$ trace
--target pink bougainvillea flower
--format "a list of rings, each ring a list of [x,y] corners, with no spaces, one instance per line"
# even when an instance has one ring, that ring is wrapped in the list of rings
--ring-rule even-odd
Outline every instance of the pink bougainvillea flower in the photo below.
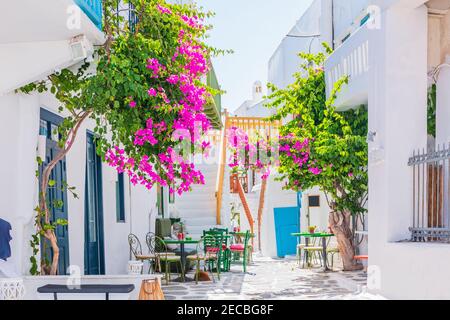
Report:
[[[167,78],[167,82],[169,82],[169,83],[174,85],[178,83],[179,79],[180,78],[176,75],[172,75]]]
[[[318,175],[322,173],[322,169],[321,169],[317,167],[311,167],[307,170],[310,170],[308,171],[315,175]]]
[[[157,7],[158,10],[163,14],[172,14],[172,11],[168,8],[165,7],[158,4]]]
[[[150,88],[148,91],[148,95],[154,97],[158,96],[157,95],[157,91],[153,88]]]
[[[135,101],[130,101],[129,105],[131,108],[135,108],[137,104]]]

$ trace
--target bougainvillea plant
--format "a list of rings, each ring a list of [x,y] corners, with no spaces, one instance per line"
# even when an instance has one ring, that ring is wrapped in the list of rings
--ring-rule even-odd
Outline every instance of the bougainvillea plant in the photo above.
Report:
[[[365,205],[367,200],[368,182],[367,170],[368,152],[366,139],[368,122],[366,107],[361,107],[344,112],[337,112],[334,106],[334,102],[341,87],[347,83],[347,78],[340,79],[334,86],[329,98],[327,100],[325,76],[323,65],[331,49],[325,45],[326,53],[312,54],[300,53],[303,62],[301,71],[295,74],[295,82],[283,90],[269,84],[271,91],[269,107],[276,108],[277,112],[273,119],[293,118],[279,129],[282,136],[280,143],[280,180],[286,181],[286,188],[298,191],[307,190],[317,186],[326,194],[331,210],[329,220],[330,228],[337,238],[345,271],[361,267],[353,261],[354,251],[353,235],[350,227],[351,217],[366,212]]]
[[[192,185],[205,183],[203,176],[190,159],[194,153],[203,153],[209,146],[201,137],[212,127],[204,111],[205,105],[210,102],[217,91],[207,86],[204,80],[210,68],[209,62],[211,56],[222,52],[206,45],[204,41],[210,26],[202,23],[210,14],[201,11],[193,5],[168,4],[163,0],[103,0],[103,27],[106,40],[104,45],[98,47],[95,54],[95,65],[81,64],[77,72],[67,69],[50,76],[46,80],[33,83],[22,88],[23,92],[51,90],[62,104],[61,111],[65,112],[65,119],[59,130],[61,151],[52,162],[45,164],[38,158],[39,164],[44,167],[40,176],[40,199],[36,219],[37,233],[31,241],[34,254],[38,251],[41,237],[50,243],[52,254],[51,263],[42,257],[40,272],[32,258],[32,273],[57,274],[59,251],[55,230],[58,225],[52,222],[50,205],[47,200],[47,189],[52,183],[49,177],[54,167],[70,150],[82,123],[87,119],[94,119],[97,152],[111,166],[129,175],[131,183],[142,185],[150,189],[156,184],[169,187],[171,192],[183,193],[189,190]],[[129,8],[125,15],[118,13],[119,4]],[[127,20],[130,15],[136,18],[131,21]],[[67,224],[66,220],[58,224]]]
[[[263,133],[254,132],[254,134],[249,133],[238,127],[232,127],[226,130],[226,136],[229,154],[228,164],[231,169],[235,171],[243,171],[254,170],[260,172],[262,179],[267,179],[270,174],[270,167],[277,164],[276,148],[272,143],[270,137]]]

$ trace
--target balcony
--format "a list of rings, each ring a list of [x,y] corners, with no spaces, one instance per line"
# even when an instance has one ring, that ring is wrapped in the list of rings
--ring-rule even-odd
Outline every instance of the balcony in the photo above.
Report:
[[[23,0],[19,1],[4,1],[0,15],[0,29],[9,31],[0,33],[0,44],[23,43],[54,41],[66,41],[81,34],[85,35],[89,40],[95,44],[102,44],[104,41],[104,36],[101,30],[102,22],[102,11],[101,0],[48,0],[44,1],[28,0]],[[82,9],[77,11],[78,8]]]
[[[75,0],[75,2],[97,27],[100,30],[102,30],[102,1],[100,0]]]
[[[19,1],[4,1],[0,15],[0,29],[6,32],[0,32],[0,84],[0,95],[8,93],[28,83],[44,78],[58,69],[66,68],[78,62],[79,57],[74,55],[71,45],[73,40],[82,38],[90,51],[94,45],[102,45],[105,41],[105,37],[101,29],[102,23],[102,17],[101,0],[49,0],[43,1],[27,0]]]
[[[362,26],[353,34],[339,47],[335,51],[328,59],[325,64],[327,97],[329,96],[335,83],[344,76],[349,76],[349,83],[343,87],[339,93],[335,104],[338,111],[343,111],[363,104],[367,104],[368,96],[369,72],[369,30],[366,26]]]

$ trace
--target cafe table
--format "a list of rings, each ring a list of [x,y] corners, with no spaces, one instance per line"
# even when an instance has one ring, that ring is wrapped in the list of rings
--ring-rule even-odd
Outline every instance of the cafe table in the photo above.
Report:
[[[182,270],[184,277],[183,277],[185,282],[196,281],[193,279],[188,278],[184,275],[186,274],[184,269],[186,265],[185,246],[187,244],[198,244],[200,240],[193,240],[181,239],[183,240],[177,239],[179,240],[173,239],[164,239],[163,242],[167,245],[179,245],[180,247],[181,260]],[[177,282],[182,282],[183,280],[182,278],[178,278],[173,281]]]
[[[305,246],[307,247],[309,244],[309,240],[312,238],[321,238],[322,242],[322,257],[324,266],[322,271],[327,272],[331,270],[328,268],[327,255],[327,238],[333,237],[335,235],[331,233],[319,232],[312,233],[308,232],[302,232],[300,233],[291,233],[292,236],[299,237],[299,238],[304,237],[305,239]],[[308,260],[308,251],[305,251],[306,256],[306,260]]]
[[[246,231],[242,232],[238,231],[240,232],[229,232],[229,235],[234,236],[236,243],[242,243],[242,238],[246,236]],[[254,238],[256,236],[252,233],[249,234],[250,238]]]

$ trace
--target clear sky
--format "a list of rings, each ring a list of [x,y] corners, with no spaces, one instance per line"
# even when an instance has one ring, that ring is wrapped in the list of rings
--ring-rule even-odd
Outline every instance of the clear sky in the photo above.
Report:
[[[264,88],[267,81],[268,69],[268,61],[281,41],[312,2],[312,0],[197,0],[198,5],[205,9],[215,12],[216,16],[209,21],[214,27],[208,40],[209,44],[222,49],[232,49],[235,53],[215,58],[213,62],[221,88],[227,92],[222,99],[222,106],[230,111],[237,109],[244,100],[251,99],[251,91],[253,83],[257,80],[263,81]]]

